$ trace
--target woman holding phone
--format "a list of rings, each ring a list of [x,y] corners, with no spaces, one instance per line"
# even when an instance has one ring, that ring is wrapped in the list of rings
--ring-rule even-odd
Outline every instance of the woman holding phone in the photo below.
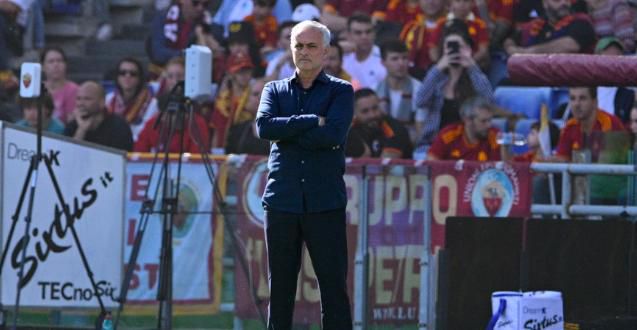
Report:
[[[421,86],[416,95],[417,106],[425,108],[426,117],[419,141],[417,146],[429,146],[440,129],[449,124],[455,123],[460,120],[459,109],[464,101],[475,96],[480,96],[493,102],[493,91],[488,79],[480,69],[472,57],[472,41],[466,24],[461,20],[454,19],[448,22],[444,28],[440,46],[443,51],[442,55],[438,62],[430,68]]]

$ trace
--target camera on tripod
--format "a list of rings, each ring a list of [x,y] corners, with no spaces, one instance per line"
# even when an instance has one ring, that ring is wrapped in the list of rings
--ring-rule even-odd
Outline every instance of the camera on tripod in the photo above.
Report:
[[[195,101],[201,101],[209,99],[212,93],[212,85],[211,81],[212,73],[212,54],[209,48],[204,46],[194,45],[185,50],[186,59],[185,68],[185,79],[176,84],[169,93],[167,102],[165,107],[160,108],[160,110],[168,113],[176,113],[187,110],[185,104],[190,100]]]

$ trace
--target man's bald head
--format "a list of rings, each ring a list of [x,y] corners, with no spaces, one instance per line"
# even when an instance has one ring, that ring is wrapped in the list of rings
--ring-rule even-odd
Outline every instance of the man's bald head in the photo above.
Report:
[[[103,111],[105,104],[105,93],[103,87],[99,84],[93,81],[89,81],[82,83],[78,89],[76,97],[76,106],[77,110],[82,117],[90,117]]]
[[[105,97],[105,91],[103,87],[101,85],[94,81],[87,81],[83,83],[82,83],[79,88],[82,89],[84,88],[88,92],[92,94],[97,94],[98,97],[104,99]]]

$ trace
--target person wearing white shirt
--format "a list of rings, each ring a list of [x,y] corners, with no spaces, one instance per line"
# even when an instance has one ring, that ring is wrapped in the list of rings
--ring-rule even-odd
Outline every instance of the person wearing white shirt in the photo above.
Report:
[[[363,14],[355,14],[350,17],[348,21],[348,29],[350,40],[356,47],[353,52],[344,56],[343,61],[343,68],[355,79],[360,82],[361,87],[376,88],[379,82],[385,79],[387,73],[385,68],[382,64],[380,49],[373,44],[375,37],[374,27],[370,16]]]
[[[381,103],[381,107],[385,113],[405,126],[408,130],[412,143],[415,143],[420,136],[420,130],[424,121],[426,116],[425,109],[416,105],[416,94],[421,85],[419,81],[410,76],[408,72],[409,66],[408,50],[404,42],[398,39],[391,39],[383,43],[381,47],[382,63],[387,71],[387,76],[376,86],[376,93],[380,99]]]

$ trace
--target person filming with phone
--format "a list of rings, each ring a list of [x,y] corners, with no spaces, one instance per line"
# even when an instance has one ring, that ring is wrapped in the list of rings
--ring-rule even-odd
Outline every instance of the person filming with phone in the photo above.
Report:
[[[478,66],[472,56],[472,41],[466,24],[461,20],[450,20],[444,28],[441,48],[443,52],[441,58],[429,70],[416,94],[416,107],[424,108],[426,117],[420,138],[416,144],[426,149],[433,141],[437,133],[446,126],[461,121],[459,109],[464,102],[473,97],[481,97],[490,102],[494,101],[492,88],[488,79]]]

